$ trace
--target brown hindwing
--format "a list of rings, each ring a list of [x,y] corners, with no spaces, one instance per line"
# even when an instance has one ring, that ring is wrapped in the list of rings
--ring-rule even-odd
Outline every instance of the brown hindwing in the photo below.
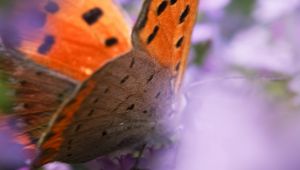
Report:
[[[13,51],[1,50],[0,53],[0,73],[4,80],[12,96],[12,104],[9,111],[2,111],[2,117],[0,118],[2,127],[1,128],[11,128],[17,132],[16,137],[24,136],[28,136],[31,140],[29,144],[37,142],[46,128],[53,114],[59,107],[66,98],[68,98],[75,88],[77,83],[58,74],[50,71],[26,59],[19,53]],[[27,145],[24,141],[18,141],[21,143]]]

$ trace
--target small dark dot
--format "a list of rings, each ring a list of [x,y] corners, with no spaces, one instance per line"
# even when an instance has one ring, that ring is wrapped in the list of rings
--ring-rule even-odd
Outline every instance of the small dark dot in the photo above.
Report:
[[[156,98],[158,98],[161,94],[161,92],[158,92],[155,97]]]
[[[104,91],[104,93],[108,93],[109,92],[109,88],[106,88]]]
[[[135,104],[130,105],[127,109],[128,110],[133,110],[135,106]]]
[[[179,21],[179,24],[183,23],[188,15],[190,11],[190,7],[191,6],[187,5],[184,11],[181,13]]]
[[[178,0],[170,0],[171,5],[174,5],[177,1]]]
[[[105,41],[105,45],[108,47],[110,47],[116,45],[118,43],[118,39],[114,37],[110,38]]]
[[[129,75],[125,76],[120,82],[120,84],[124,84],[129,78]]]
[[[81,128],[81,124],[79,124],[78,126],[77,124],[75,131],[78,132]]]
[[[50,51],[52,47],[55,43],[55,38],[51,35],[47,35],[44,39],[43,45],[42,43],[41,45],[38,49],[38,52],[41,54],[46,54]]]
[[[73,141],[72,139],[68,141],[68,145],[70,145],[74,142]]]
[[[64,93],[60,93],[56,96],[58,97],[58,101],[62,101],[64,98]]]
[[[145,114],[149,112],[146,110],[143,111],[144,115]]]
[[[161,15],[163,13],[166,8],[168,4],[169,3],[165,0],[164,1],[163,0],[159,6],[158,5],[157,12],[157,16]]]
[[[67,157],[72,157],[72,154],[68,153],[70,154],[67,154]]]
[[[183,36],[179,39],[178,40],[176,44],[176,48],[180,48],[183,43],[184,37]]]
[[[91,25],[97,22],[99,18],[103,15],[103,11],[99,8],[98,7],[94,8],[90,10],[83,14],[83,16],[82,16],[85,21],[88,25]]]
[[[95,98],[93,102],[95,105],[99,100],[99,98]]]
[[[24,86],[28,84],[29,83],[25,80],[22,80],[19,82],[21,86]]]
[[[148,83],[153,80],[154,76],[154,74],[153,74],[148,78],[147,83]]]
[[[44,73],[40,71],[38,71],[34,73],[38,76],[40,76]]]
[[[57,3],[52,1],[50,1],[46,4],[45,9],[46,11],[53,14],[59,11],[59,7]]]
[[[147,44],[149,44],[153,41],[157,34],[159,30],[159,27],[156,25],[153,30],[151,34],[148,36],[147,40]]]
[[[130,68],[134,68],[133,67],[135,63],[135,58],[133,57],[130,64]]]
[[[26,109],[29,109],[30,107],[30,105],[26,103],[27,104],[25,104],[22,106]]]
[[[107,135],[107,131],[103,131],[102,134],[102,136],[106,136]]]
[[[179,71],[181,63],[180,61],[179,61],[176,66],[175,69],[177,71]]]
[[[94,114],[95,110],[93,109],[89,111],[88,116],[92,116]]]

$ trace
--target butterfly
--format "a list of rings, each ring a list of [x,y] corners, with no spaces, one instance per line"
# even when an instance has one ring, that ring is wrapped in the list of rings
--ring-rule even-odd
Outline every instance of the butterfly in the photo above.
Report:
[[[7,123],[1,124],[2,129],[9,127],[17,130],[16,137],[27,148],[38,148],[39,154],[33,163],[34,167],[39,167],[50,162],[59,161],[70,163],[78,163],[85,162],[94,158],[128,148],[132,148],[146,143],[155,135],[164,132],[164,124],[168,122],[174,111],[170,109],[179,88],[185,69],[190,45],[191,35],[197,14],[198,0],[145,0],[138,18],[130,35],[130,26],[119,6],[113,0],[40,0],[33,3],[27,3],[31,10],[27,15],[22,14],[18,27],[14,27],[15,32],[10,34],[11,30],[7,29],[6,34],[1,35],[5,49],[1,51],[0,60],[0,71],[8,80],[8,86],[12,89],[15,96],[14,103],[9,115],[0,119]]]

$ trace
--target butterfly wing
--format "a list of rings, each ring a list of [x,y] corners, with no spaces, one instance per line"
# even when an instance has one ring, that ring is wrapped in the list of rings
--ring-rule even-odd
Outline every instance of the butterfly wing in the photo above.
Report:
[[[43,66],[61,73],[74,79],[82,81],[89,77],[94,71],[113,58],[128,51],[131,47],[130,40],[129,26],[125,19],[123,14],[117,5],[111,0],[32,0],[30,4],[28,0],[22,5],[22,9],[16,11],[10,21],[13,21],[14,31],[15,38],[10,34],[4,34],[4,42],[25,53],[28,58]]]
[[[14,131],[16,139],[17,141],[26,146],[35,145],[47,127],[50,120],[54,113],[59,107],[70,95],[74,90],[76,86],[76,82],[66,78],[62,75],[52,72],[32,62],[25,59],[19,53],[11,51],[0,51],[0,75],[5,78],[5,82],[12,96],[12,106],[10,110],[5,112],[0,110],[1,115],[7,115],[0,117],[1,124],[0,128],[10,129]]]
[[[51,121],[51,125],[40,143],[41,153],[34,165],[38,167],[44,164],[54,161],[61,161],[69,163],[78,163],[85,162],[94,158],[119,151],[129,150],[151,139],[158,123],[163,121],[165,117],[170,116],[169,107],[172,100],[172,90],[169,78],[171,77],[170,70],[157,66],[155,61],[147,56],[144,52],[134,50],[108,63],[94,74],[94,75],[79,88],[74,98],[65,103],[64,107],[57,111],[55,118]]]
[[[142,9],[144,9],[138,19],[133,31],[132,38],[133,44],[135,48],[141,49],[149,53],[149,55],[159,62],[163,66],[174,70],[174,73],[177,74],[176,86],[178,87],[181,81],[182,76],[184,72],[187,60],[187,56],[190,48],[191,35],[197,14],[198,2],[200,0],[146,0]]]
[[[179,62],[183,62],[180,68],[182,73],[183,71],[190,44],[190,38],[195,18],[198,1],[185,1],[181,0],[173,1],[166,1],[146,0],[138,21],[132,34],[134,49],[128,53],[106,64],[87,80],[77,92],[76,97],[66,103],[64,107],[56,113],[56,119],[54,119],[46,134],[41,142],[41,154],[39,158],[36,162],[36,167],[55,160],[75,163],[87,161],[101,155],[107,154],[141,142],[150,134],[153,132],[159,122],[163,121],[165,117],[170,116],[169,107],[172,102],[173,89],[171,86],[170,79],[174,71],[179,70]],[[164,1],[165,5],[161,5]]]

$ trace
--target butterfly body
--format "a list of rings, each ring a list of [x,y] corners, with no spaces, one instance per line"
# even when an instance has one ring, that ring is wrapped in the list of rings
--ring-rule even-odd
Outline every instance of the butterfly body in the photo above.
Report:
[[[165,124],[169,122],[174,112],[171,106],[175,99],[186,64],[186,58],[189,50],[191,34],[197,11],[198,0],[146,0],[139,17],[132,31],[131,42],[124,19],[116,5],[110,0],[92,0],[88,1],[76,0],[48,0],[37,1],[39,11],[47,13],[39,27],[28,32],[25,28],[19,31],[22,42],[12,45],[7,36],[2,36],[8,49],[8,54],[0,55],[0,69],[8,79],[8,83],[15,95],[14,105],[6,125],[12,127],[18,131],[17,135],[23,139],[29,136],[30,141],[22,142],[25,146],[32,145],[40,151],[33,164],[38,167],[50,162],[59,161],[70,163],[79,163],[122,150],[132,149],[146,143],[157,135],[163,135],[166,131]]]

